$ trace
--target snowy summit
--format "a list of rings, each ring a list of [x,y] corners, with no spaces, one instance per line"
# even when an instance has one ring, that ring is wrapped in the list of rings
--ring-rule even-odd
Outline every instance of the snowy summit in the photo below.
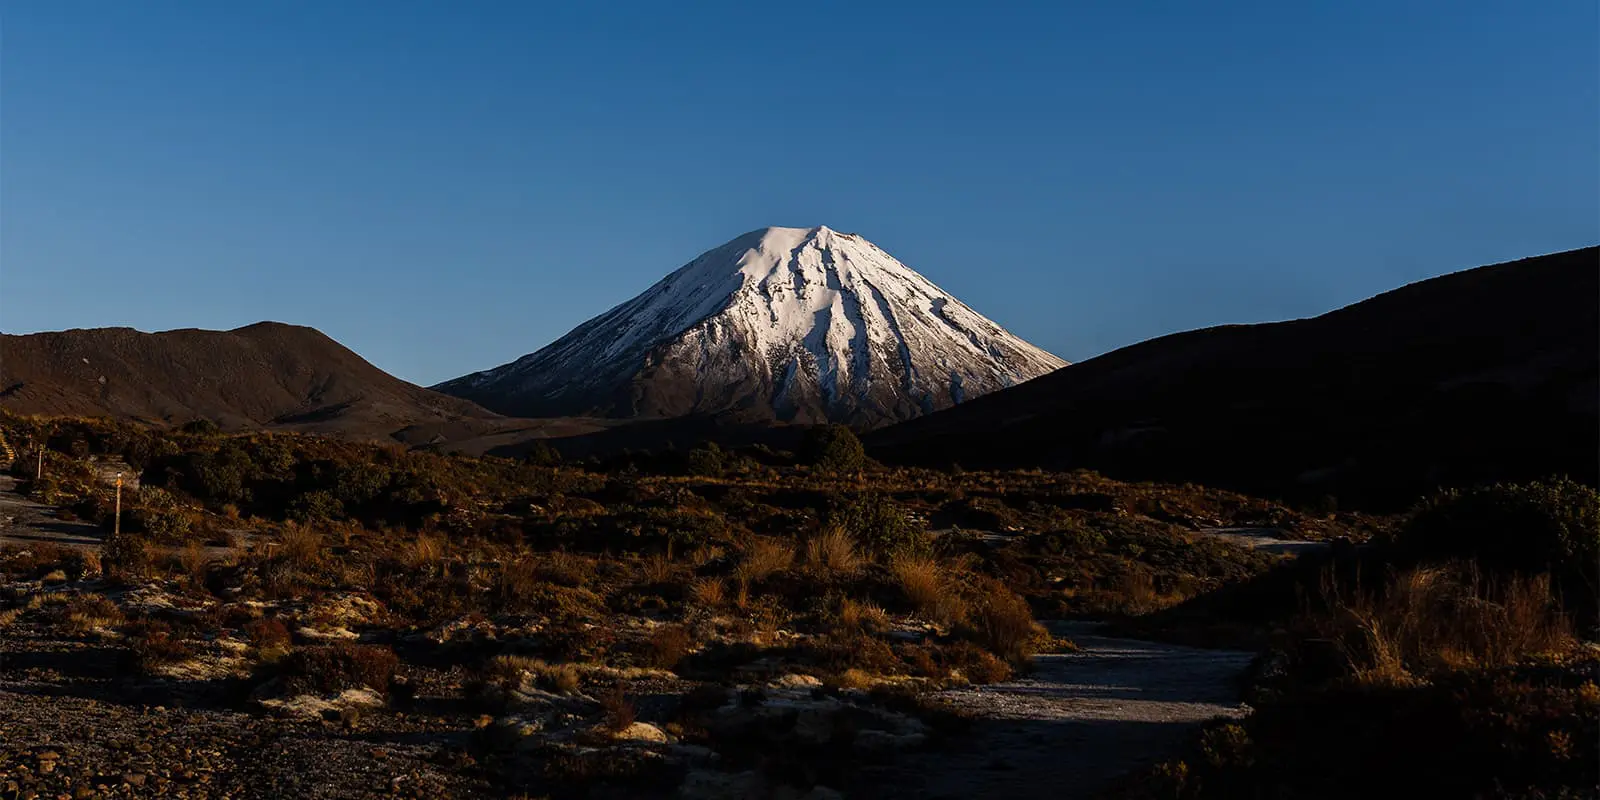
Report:
[[[499,412],[520,416],[666,417],[732,411],[797,422],[833,421],[873,427],[907,419],[1024,381],[1066,365],[1064,361],[1008,333],[862,237],[826,228],[772,228],[750,232],[699,256],[636,297],[583,324],[545,348],[510,363],[441,384],[434,389],[470,399]]]

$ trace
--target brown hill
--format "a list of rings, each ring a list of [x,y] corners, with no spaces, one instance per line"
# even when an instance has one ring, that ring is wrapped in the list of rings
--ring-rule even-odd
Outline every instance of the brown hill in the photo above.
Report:
[[[971,466],[1089,467],[1125,477],[1194,481],[1286,496],[1343,498],[1365,505],[1402,505],[1433,486],[1566,473],[1593,485],[1600,428],[1600,251],[1593,247],[1459,272],[1413,284],[1316,318],[1278,323],[1219,327],[1172,335],[1134,345],[939,413],[880,431],[867,440],[875,456],[890,460]]]
[[[21,414],[107,416],[158,424],[177,424],[203,417],[231,430],[265,427],[366,438],[392,438],[411,443],[479,436],[518,425],[467,401],[436,393],[392,377],[314,328],[264,322],[228,331],[187,329],[148,334],[127,328],[82,329],[23,335],[0,335],[0,407]]]

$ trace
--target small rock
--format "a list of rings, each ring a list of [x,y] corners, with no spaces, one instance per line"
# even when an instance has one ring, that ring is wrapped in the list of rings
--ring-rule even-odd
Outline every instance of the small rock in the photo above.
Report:
[[[770,681],[769,686],[782,689],[810,689],[823,687],[822,681],[814,676],[795,673],[789,673]]]

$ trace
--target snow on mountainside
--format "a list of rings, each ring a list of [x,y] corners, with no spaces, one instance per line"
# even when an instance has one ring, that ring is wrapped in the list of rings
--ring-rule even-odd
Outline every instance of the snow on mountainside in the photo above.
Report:
[[[826,228],[773,228],[748,233],[705,253],[633,299],[585,323],[543,349],[505,365],[441,384],[434,389],[473,400],[499,412],[524,416],[598,415],[656,417],[732,411],[797,422],[839,421],[870,427],[911,418],[1050,372],[1066,362],[1006,332],[865,239]]]

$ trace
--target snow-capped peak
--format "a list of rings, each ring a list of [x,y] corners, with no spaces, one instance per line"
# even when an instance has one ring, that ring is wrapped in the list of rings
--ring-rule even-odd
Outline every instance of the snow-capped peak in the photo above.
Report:
[[[869,426],[908,418],[1049,372],[1065,362],[1007,333],[862,237],[820,226],[809,228],[766,228],[745,234],[696,258],[635,298],[579,326],[553,344],[509,364],[452,381],[437,387],[509,413],[535,415],[602,413],[623,416],[666,416],[733,409],[768,410],[779,419],[848,421]]]

